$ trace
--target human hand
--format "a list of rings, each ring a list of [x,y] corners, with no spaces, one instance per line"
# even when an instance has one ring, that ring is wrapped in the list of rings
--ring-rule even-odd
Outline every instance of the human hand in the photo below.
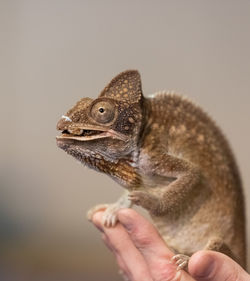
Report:
[[[177,266],[171,262],[171,258],[174,254],[168,248],[153,225],[132,209],[121,209],[118,213],[119,224],[112,228],[103,227],[102,223],[102,218],[103,212],[99,212],[95,213],[92,220],[94,224],[102,233],[102,238],[107,247],[112,251],[116,258],[118,265],[126,280],[137,281],[173,281],[175,280],[182,281],[250,281],[250,275],[241,268],[238,264],[228,257],[220,253],[211,251],[200,251],[194,254],[190,259],[188,268],[189,274],[183,270],[177,271]]]

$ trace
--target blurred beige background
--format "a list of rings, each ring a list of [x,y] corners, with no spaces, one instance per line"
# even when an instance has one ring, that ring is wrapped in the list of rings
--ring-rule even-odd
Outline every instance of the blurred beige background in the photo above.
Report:
[[[188,96],[204,107],[217,121],[228,137],[238,160],[244,183],[247,206],[250,199],[249,147],[250,139],[250,78],[250,1],[236,1],[230,0],[220,1],[125,1],[109,0],[105,1],[49,0],[0,0],[0,63],[1,123],[0,204],[0,280],[20,281],[119,280],[113,258],[100,241],[100,234],[85,220],[85,212],[95,203],[112,202],[120,195],[121,189],[108,177],[83,167],[55,146],[56,122],[76,101],[85,96],[96,97],[109,80],[121,71],[132,68],[140,70],[143,82],[144,95],[148,95],[160,89],[173,89]]]

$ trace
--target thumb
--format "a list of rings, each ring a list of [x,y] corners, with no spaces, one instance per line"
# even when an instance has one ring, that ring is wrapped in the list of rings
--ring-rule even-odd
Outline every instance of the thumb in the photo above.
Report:
[[[230,258],[222,253],[211,251],[199,251],[192,256],[189,262],[189,273],[195,280],[200,281],[250,281],[250,276],[243,268]]]

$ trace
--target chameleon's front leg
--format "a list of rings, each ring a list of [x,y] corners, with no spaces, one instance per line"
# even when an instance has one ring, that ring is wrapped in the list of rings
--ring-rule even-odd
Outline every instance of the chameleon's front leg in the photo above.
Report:
[[[87,216],[88,220],[92,220],[93,215],[96,213],[96,212],[105,210],[102,218],[102,222],[104,226],[109,227],[114,227],[117,222],[117,211],[122,208],[128,208],[132,207],[132,203],[128,196],[129,192],[127,191],[125,191],[121,197],[114,203],[110,204],[102,204],[95,206],[88,211]]]
[[[174,179],[171,183],[166,186],[162,187],[162,191],[158,194],[154,194],[147,190],[142,190],[134,191],[130,192],[129,197],[134,204],[139,205],[148,210],[152,215],[156,216],[160,216],[172,213],[179,213],[185,204],[189,199],[194,196],[190,196],[200,183],[202,178],[199,170],[189,162],[171,155],[167,155],[163,153],[162,160],[155,163],[160,163],[154,166],[154,159],[152,159],[152,169],[153,173],[160,176],[165,177],[169,180],[170,177]]]
[[[151,215],[156,216],[161,216],[168,215],[172,213],[179,213],[182,211],[183,207],[188,200],[195,189],[201,182],[202,177],[200,171],[194,166],[190,163],[182,159],[175,157],[171,155],[167,155],[163,153],[161,161],[156,161],[156,163],[161,163],[156,166],[152,167],[155,174],[168,178],[175,178],[172,182],[163,188],[162,192],[158,195],[148,192],[148,190],[142,191],[132,191],[129,195],[130,200],[134,203],[143,207],[149,211]],[[177,255],[173,256],[172,261],[176,263],[177,267],[177,270],[187,268],[189,258],[190,257],[182,254]],[[154,162],[152,158],[152,163]]]

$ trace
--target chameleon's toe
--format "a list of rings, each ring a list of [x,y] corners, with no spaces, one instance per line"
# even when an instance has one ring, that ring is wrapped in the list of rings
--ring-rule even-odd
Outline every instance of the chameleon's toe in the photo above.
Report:
[[[103,211],[107,209],[109,205],[107,204],[100,204],[98,205],[97,205],[91,208],[87,213],[87,219],[90,221],[92,221],[93,216],[96,212]]]
[[[106,227],[114,227],[116,224],[118,220],[117,215],[117,210],[111,206],[109,206],[105,211],[102,218],[102,224]]]
[[[182,269],[186,269],[190,258],[189,256],[181,254],[176,254],[178,255],[174,255],[171,259],[171,262],[177,265],[177,271],[181,270]]]
[[[129,194],[129,199],[132,203],[133,201],[133,204],[138,205],[140,204],[140,200],[139,197],[138,197],[135,195],[131,194],[130,196]]]
[[[131,191],[128,196],[129,200],[132,202],[134,203],[132,204],[140,205],[141,203],[142,202],[146,200],[148,195],[148,194],[142,191]]]

